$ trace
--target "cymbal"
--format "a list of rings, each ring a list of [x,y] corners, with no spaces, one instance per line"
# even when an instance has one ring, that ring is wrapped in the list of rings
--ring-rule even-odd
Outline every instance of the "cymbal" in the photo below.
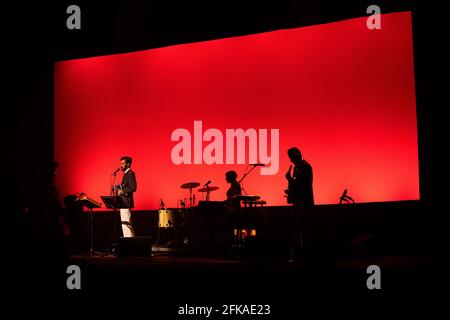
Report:
[[[182,184],[180,187],[184,189],[190,189],[195,188],[201,185],[200,184],[199,182],[190,182],[188,183]]]
[[[199,192],[203,192],[214,191],[219,189],[219,187],[215,186],[210,186],[212,187],[207,186],[207,187],[197,190]]]

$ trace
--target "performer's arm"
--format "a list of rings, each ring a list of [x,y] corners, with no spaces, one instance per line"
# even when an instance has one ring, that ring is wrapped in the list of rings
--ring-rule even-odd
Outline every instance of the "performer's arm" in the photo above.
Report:
[[[292,165],[291,165],[285,176],[285,177],[290,183],[292,180],[291,172],[292,168]]]
[[[135,173],[130,171],[128,179],[128,183],[122,187],[122,191],[124,195],[126,195],[130,193],[135,192],[137,188],[136,178],[135,177]]]

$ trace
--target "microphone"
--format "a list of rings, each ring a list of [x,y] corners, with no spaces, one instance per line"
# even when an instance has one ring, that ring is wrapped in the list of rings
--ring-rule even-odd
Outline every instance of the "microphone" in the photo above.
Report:
[[[118,168],[111,174],[113,175],[117,173],[119,170],[120,172],[120,168]]]
[[[205,184],[204,183],[204,187],[208,186],[211,182],[211,180],[207,180],[209,181]]]
[[[249,165],[258,166],[267,166],[265,164],[259,163],[254,163],[256,164],[251,164]]]

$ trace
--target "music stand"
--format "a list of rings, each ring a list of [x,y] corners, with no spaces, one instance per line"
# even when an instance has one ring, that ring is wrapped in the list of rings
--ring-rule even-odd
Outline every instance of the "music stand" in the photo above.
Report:
[[[114,209],[127,208],[121,196],[100,196],[101,199],[105,205],[108,209]]]
[[[115,240],[117,236],[118,238],[117,227],[117,220],[116,222],[117,217],[116,215],[117,209],[124,208],[128,208],[124,202],[122,196],[100,196],[101,199],[105,205],[107,209],[112,209],[113,213],[113,222],[114,234]],[[113,244],[109,250],[114,250],[113,248],[117,246],[117,241],[113,243]]]
[[[74,201],[78,201],[82,206],[87,208],[89,210],[90,222],[89,220],[90,228],[90,232],[89,230],[90,236],[90,246],[89,255],[91,256],[95,254],[101,254],[97,252],[94,252],[93,247],[93,209],[95,208],[99,208],[103,205],[102,204],[94,200],[89,198],[86,196],[82,196],[78,198]]]

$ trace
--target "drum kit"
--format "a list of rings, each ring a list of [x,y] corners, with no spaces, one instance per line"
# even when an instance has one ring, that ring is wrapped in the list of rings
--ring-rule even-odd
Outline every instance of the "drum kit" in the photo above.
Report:
[[[189,206],[191,207],[195,206],[195,195],[193,195],[192,190],[200,186],[200,182],[187,182],[189,183],[182,184],[180,187],[183,189],[189,189]],[[203,188],[196,190],[199,192],[206,193],[206,201],[210,201],[210,192],[215,191],[219,189],[219,187],[215,186],[209,186],[210,180]]]
[[[195,196],[192,191],[201,185],[199,182],[189,182],[181,185],[180,188],[189,190],[189,207],[187,208],[184,202],[181,201],[182,205],[181,208],[167,208],[161,207],[158,211],[158,227],[159,231],[158,240],[159,245],[158,246],[157,251],[161,251],[161,248],[165,246],[172,246],[172,250],[176,247],[188,244],[190,230],[193,218],[191,210],[186,210],[195,206]],[[210,193],[219,189],[217,186],[209,186],[210,180],[203,187],[196,191],[206,194],[206,201],[210,201]]]
[[[263,206],[267,203],[261,199],[260,196],[247,194],[242,186],[242,191],[246,194],[233,197],[232,201],[210,201],[211,192],[217,191],[220,188],[216,186],[210,186],[211,180],[204,184],[203,187],[197,190],[207,197],[202,199],[207,201],[199,201],[199,206],[195,208],[195,195],[192,191],[200,186],[199,182],[192,181],[182,184],[180,188],[189,190],[189,206],[186,206],[186,201],[180,200],[181,208],[169,209],[165,209],[163,204],[160,206],[158,228],[159,229],[158,244],[154,249],[156,251],[168,251],[189,250],[198,245],[205,242],[202,236],[203,233],[210,235],[208,242],[223,243],[228,239],[226,235],[221,238],[218,234],[222,231],[226,231],[230,222],[229,217],[224,219],[226,215],[220,214],[226,206],[229,211],[233,212],[236,208],[234,203],[238,203],[240,208],[242,203],[246,211],[236,210],[239,217],[235,223],[234,228],[232,232],[238,244],[247,235],[256,236],[256,231],[251,220],[253,208],[259,205]],[[238,182],[240,184],[259,164],[254,164],[247,167],[242,177]],[[163,233],[168,235],[166,241],[161,241]],[[204,214],[205,209],[216,214]],[[210,205],[218,205],[211,211]],[[219,229],[214,229],[217,225],[221,225]],[[244,217],[241,213],[245,213],[248,217]],[[216,222],[221,220],[221,224]]]
[[[205,210],[210,210],[210,205],[219,204],[224,208],[228,205],[223,201],[210,201],[210,193],[219,190],[218,186],[210,186],[211,181],[209,181],[196,191],[206,195],[206,201],[200,201],[198,207],[196,207],[194,190],[200,186],[200,182],[188,182],[181,185],[181,189],[189,190],[189,202],[187,206],[185,201],[181,201],[181,208],[165,208],[162,205],[158,212],[159,217],[158,226],[159,231],[157,245],[153,247],[154,252],[181,252],[188,251],[205,244],[205,239],[212,243],[221,243],[226,237],[221,237],[217,231],[211,232],[212,224],[217,228],[217,221],[222,221],[217,214],[221,209],[214,208],[215,215],[204,215]],[[249,236],[256,235],[256,229],[252,226],[251,209],[259,205],[263,206],[266,203],[260,199],[260,196],[254,195],[235,195],[233,200],[243,206],[248,211],[242,211],[232,231],[237,242],[240,241],[248,234]],[[226,229],[226,223],[222,223],[222,227]],[[219,219],[214,223],[215,219]]]

